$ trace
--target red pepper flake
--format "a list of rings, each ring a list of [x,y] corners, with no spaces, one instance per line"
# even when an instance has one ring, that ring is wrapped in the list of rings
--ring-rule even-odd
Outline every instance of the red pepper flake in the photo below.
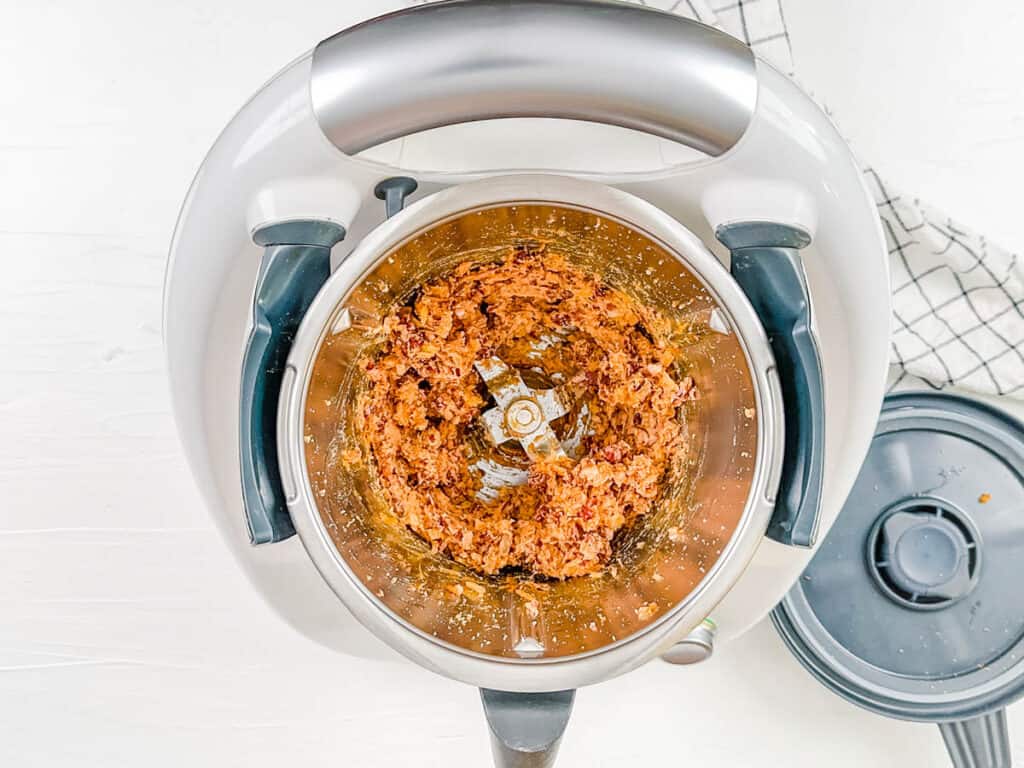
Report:
[[[605,447],[603,453],[603,457],[606,461],[613,462],[618,462],[622,460],[623,456],[623,451],[621,445],[616,444]]]

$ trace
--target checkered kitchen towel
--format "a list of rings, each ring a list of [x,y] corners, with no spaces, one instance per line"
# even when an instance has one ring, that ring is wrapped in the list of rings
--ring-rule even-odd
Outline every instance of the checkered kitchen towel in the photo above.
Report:
[[[954,386],[983,393],[1024,398],[1024,266],[1018,258],[951,220],[948,216],[892,188],[869,167],[864,174],[877,203],[890,254],[893,296],[892,387],[910,383],[925,384],[937,389]],[[719,28],[748,43],[757,54],[791,76],[800,74],[794,63],[781,0],[631,0],[638,3],[680,14]]]
[[[954,222],[946,215],[893,189],[870,167],[865,170],[868,186],[876,200],[890,255],[893,293],[892,387],[915,380],[938,389],[953,386],[989,394],[1024,397],[1024,267],[1019,258]],[[794,63],[781,0],[636,0],[716,26],[748,43],[756,53],[786,73],[800,74]]]

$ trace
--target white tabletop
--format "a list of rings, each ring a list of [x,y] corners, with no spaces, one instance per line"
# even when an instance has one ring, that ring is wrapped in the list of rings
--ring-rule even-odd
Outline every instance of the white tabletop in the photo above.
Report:
[[[178,446],[165,387],[159,322],[164,261],[178,207],[204,152],[243,100],[284,63],[333,31],[398,3],[326,0],[284,3],[267,0],[98,0],[0,1],[0,363],[0,764],[14,766],[484,766],[487,738],[476,692],[397,660],[370,662],[333,654],[309,642],[270,613],[236,568],[199,501]],[[1010,0],[963,4],[962,0],[787,0],[785,5],[803,81],[827,102],[859,153],[909,192],[919,194],[1020,252],[1024,250],[1019,177],[1024,166],[1023,6]],[[946,758],[937,729],[876,718],[843,702],[810,679],[764,623],[703,666],[681,669],[656,662],[623,678],[580,692],[559,763],[563,768],[629,765],[818,766],[942,766]],[[1024,704],[1010,709],[1019,760],[1024,760]]]

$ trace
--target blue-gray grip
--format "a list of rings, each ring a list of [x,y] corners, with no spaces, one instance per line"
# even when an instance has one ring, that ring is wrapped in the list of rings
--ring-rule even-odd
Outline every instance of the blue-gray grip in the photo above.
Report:
[[[374,191],[377,198],[385,201],[385,212],[386,218],[391,218],[403,210],[406,198],[418,189],[417,181],[411,177],[399,176],[384,179],[377,184]]]
[[[966,720],[938,723],[954,768],[1012,768],[1013,759],[1009,739],[1005,710],[1001,709],[994,712]]]
[[[492,752],[495,768],[553,768],[560,742],[571,716],[576,690],[567,690],[544,693],[522,693],[506,692],[481,688],[480,693],[491,736]]]
[[[257,544],[282,541],[295,533],[287,508],[278,467],[276,433],[277,411],[282,379],[290,347],[306,310],[330,274],[330,248],[344,237],[344,228],[331,222],[291,221],[263,228],[253,236],[257,244],[266,246],[255,294],[252,329],[243,358],[240,400],[240,464],[244,505],[251,542]]]
[[[800,229],[758,221],[721,226],[715,234],[731,251],[731,271],[761,319],[773,350],[782,390],[786,439],[780,483],[774,512],[767,531],[768,537],[785,544],[806,547],[813,546],[817,532],[822,490],[824,453],[824,400],[822,370],[819,350],[811,329],[811,317],[806,281],[798,250],[811,242],[809,236]]]

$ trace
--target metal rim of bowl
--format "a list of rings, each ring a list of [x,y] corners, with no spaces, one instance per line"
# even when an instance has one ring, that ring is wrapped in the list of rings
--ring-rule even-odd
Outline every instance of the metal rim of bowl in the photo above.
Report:
[[[305,549],[326,582],[362,624],[397,651],[425,667],[449,677],[480,686],[525,692],[559,690],[595,683],[632,669],[665,650],[704,619],[743,573],[764,536],[773,507],[783,451],[783,416],[780,390],[768,339],[749,301],[721,263],[692,232],[660,209],[626,192],[597,183],[555,175],[531,174],[495,177],[448,188],[416,202],[372,231],[333,273],[307,311],[293,344],[279,406],[278,442],[282,476],[290,476],[297,492],[289,501],[289,511]],[[304,406],[313,364],[334,314],[355,287],[394,250],[424,231],[456,217],[481,208],[538,202],[592,211],[635,229],[681,260],[722,308],[738,337],[750,370],[758,416],[758,455],[744,511],[728,545],[697,587],[670,611],[641,630],[608,645],[584,653],[549,659],[511,659],[484,655],[438,640],[391,612],[354,575],[335,548],[313,497],[303,451]]]

